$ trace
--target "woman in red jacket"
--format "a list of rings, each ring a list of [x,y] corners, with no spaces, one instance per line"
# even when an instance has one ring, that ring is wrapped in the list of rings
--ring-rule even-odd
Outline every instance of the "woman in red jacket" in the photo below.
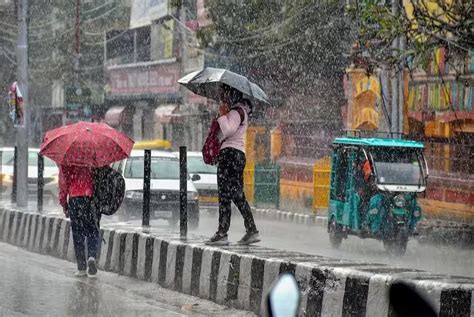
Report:
[[[63,208],[63,211],[66,217],[70,217],[76,259],[78,270],[76,276],[82,277],[87,275],[90,277],[95,277],[97,272],[96,259],[98,247],[100,242],[99,221],[99,215],[96,214],[91,207],[91,203],[94,192],[93,169],[89,167],[75,166],[60,166],[59,181],[59,202]],[[88,258],[86,263],[86,259],[85,246],[87,238],[87,254]]]

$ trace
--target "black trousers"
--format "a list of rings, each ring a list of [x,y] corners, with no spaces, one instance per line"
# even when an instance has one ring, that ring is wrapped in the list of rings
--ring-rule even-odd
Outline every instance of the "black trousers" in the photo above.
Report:
[[[87,267],[86,260],[86,256],[96,258],[97,256],[100,245],[100,215],[96,214],[91,205],[91,197],[74,197],[69,200],[68,206],[70,218],[76,259],[78,270],[85,270]],[[86,242],[87,244],[87,255],[86,252]]]
[[[217,179],[218,183],[219,207],[219,223],[218,232],[225,235],[229,230],[231,218],[231,201],[236,205],[243,217],[245,227],[248,232],[252,232],[257,231],[252,212],[243,190],[243,173],[246,162],[245,154],[243,152],[233,148],[226,148],[221,150],[218,159]]]

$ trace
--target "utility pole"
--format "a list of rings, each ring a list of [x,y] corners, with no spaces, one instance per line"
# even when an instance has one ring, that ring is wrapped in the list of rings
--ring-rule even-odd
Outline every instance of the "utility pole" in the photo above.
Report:
[[[391,80],[391,119],[392,127],[391,132],[398,133],[399,131],[399,125],[398,127],[399,122],[398,118],[399,110],[399,75],[396,68],[392,69]],[[393,16],[398,16],[399,12],[399,7],[398,0],[392,0],[392,12]],[[392,44],[392,52],[393,56],[397,56],[398,52],[399,44],[399,38],[396,38]]]
[[[403,133],[404,131],[405,106],[404,89],[404,68],[405,66],[403,61],[401,61],[399,65],[400,69],[398,80],[399,80],[399,96],[398,119],[398,125],[399,133]],[[406,38],[402,35],[399,39],[399,47],[402,52],[406,47]]]
[[[184,26],[186,13],[183,7],[185,2],[182,0],[177,0],[176,14],[177,20],[175,24],[177,24],[176,27],[178,39],[178,54],[179,76],[181,77],[185,75],[186,64],[187,60],[186,43],[185,33],[186,31]],[[184,145],[191,149],[193,148],[192,143],[191,131],[193,124],[190,120],[189,125],[189,129],[184,129],[183,132]],[[179,85],[179,90],[181,93],[182,99],[180,106],[180,112],[189,113],[189,105],[185,103],[186,100],[185,95],[187,94],[186,90],[183,86]]]
[[[81,10],[81,0],[75,0],[75,37],[74,50],[75,54],[74,59],[74,85],[75,89],[79,89],[79,76],[80,56],[80,48],[81,50],[80,41],[80,26],[81,18],[80,20]]]
[[[18,26],[17,49],[17,61],[18,65],[17,70],[18,86],[23,96],[23,124],[18,125],[16,133],[16,143],[18,151],[17,163],[17,205],[20,207],[26,207],[28,204],[28,144],[29,114],[28,81],[28,0],[18,0]]]

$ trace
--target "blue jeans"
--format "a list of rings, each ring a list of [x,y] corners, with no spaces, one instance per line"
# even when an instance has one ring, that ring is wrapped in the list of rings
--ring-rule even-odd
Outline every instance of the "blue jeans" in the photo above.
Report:
[[[87,257],[91,257],[96,258],[100,241],[100,216],[95,213],[91,207],[91,197],[74,197],[68,200],[68,209],[71,222],[72,233],[75,253],[78,270],[86,270],[87,266],[85,248],[87,240]]]

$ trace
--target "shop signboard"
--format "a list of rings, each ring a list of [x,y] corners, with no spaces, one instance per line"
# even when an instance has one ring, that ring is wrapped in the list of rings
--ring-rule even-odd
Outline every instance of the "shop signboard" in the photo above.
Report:
[[[170,4],[168,0],[133,0],[132,5],[130,21],[130,28],[137,28],[151,25],[153,21],[158,20],[170,14]]]
[[[91,116],[90,103],[91,96],[91,92],[89,88],[81,87],[66,87],[65,92],[65,110],[64,114],[66,123],[72,123],[80,121],[89,121]]]
[[[147,65],[128,66],[117,66],[109,67],[108,69],[110,81],[110,91],[109,95],[114,96],[134,96],[155,94],[169,94],[178,93],[178,82],[177,84],[179,69],[176,63],[161,64],[163,63],[152,64],[148,63]]]

